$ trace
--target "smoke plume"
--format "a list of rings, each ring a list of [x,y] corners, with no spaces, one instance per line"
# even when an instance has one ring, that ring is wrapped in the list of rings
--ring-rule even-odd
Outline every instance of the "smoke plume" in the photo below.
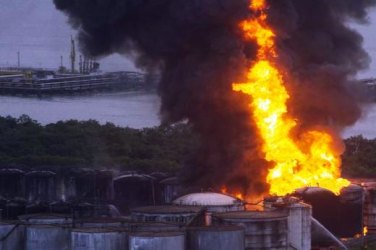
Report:
[[[258,137],[250,118],[250,113],[246,97],[232,91],[232,83],[244,81],[244,75],[255,56],[257,48],[254,43],[244,40],[239,27],[239,22],[255,14],[249,12],[249,0],[54,0],[56,7],[69,15],[71,25],[79,31],[79,39],[83,52],[94,56],[106,55],[117,51],[132,57],[140,68],[147,70],[159,70],[161,74],[159,92],[162,101],[161,114],[163,123],[173,123],[187,118],[201,138],[202,146],[193,159],[188,163],[183,175],[190,185],[202,188],[219,188],[224,184],[231,190],[255,193],[261,193],[267,189],[265,179],[267,164],[260,153]],[[376,4],[376,0],[268,0],[269,21],[277,34],[280,64],[289,72],[288,77],[292,97],[289,106],[293,114],[298,120],[301,129],[318,126],[331,126],[339,129],[352,124],[359,118],[361,110],[349,84],[359,70],[365,69],[369,62],[369,57],[362,47],[362,37],[355,31],[350,29],[346,23],[350,20],[363,23],[367,21],[367,8]]]

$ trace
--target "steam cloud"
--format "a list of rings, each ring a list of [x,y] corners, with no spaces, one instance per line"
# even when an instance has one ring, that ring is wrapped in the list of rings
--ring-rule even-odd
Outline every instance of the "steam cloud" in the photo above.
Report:
[[[259,151],[259,140],[251,121],[246,97],[232,91],[232,82],[242,82],[245,73],[255,55],[256,47],[254,43],[244,41],[238,25],[240,21],[252,16],[248,8],[249,0],[54,0],[56,7],[69,15],[71,24],[78,30],[81,48],[85,53],[95,56],[106,55],[117,51],[133,57],[139,67],[148,70],[160,70],[161,76],[159,91],[162,100],[161,115],[164,123],[173,123],[187,118],[200,136],[203,143],[193,160],[188,164],[183,175],[188,184],[201,188],[218,188],[225,184],[229,189],[253,194],[260,193],[266,190],[265,178],[267,165]],[[311,127],[333,125],[337,130],[354,123],[360,116],[361,110],[349,84],[357,71],[368,67],[369,57],[362,47],[362,37],[346,25],[347,21],[366,22],[367,8],[376,4],[376,0],[269,0],[269,21],[278,36],[278,47],[281,65],[289,72],[289,86],[292,96],[290,106],[294,116],[298,118],[301,130]]]

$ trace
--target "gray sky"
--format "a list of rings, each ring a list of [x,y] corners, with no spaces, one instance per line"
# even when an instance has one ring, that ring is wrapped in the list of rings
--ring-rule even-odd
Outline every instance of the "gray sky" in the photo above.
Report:
[[[57,68],[60,64],[60,56],[63,55],[64,63],[65,67],[69,65],[70,41],[70,36],[75,34],[67,22],[67,17],[61,12],[56,10],[53,4],[52,0],[0,0],[0,66],[13,66],[17,64],[17,51],[21,52],[21,66],[30,66],[50,68]],[[101,60],[101,68],[104,70],[133,70],[135,69],[132,63],[124,57],[119,55],[114,55]]]
[[[24,66],[31,66],[51,68],[57,68],[60,64],[60,56],[63,55],[65,67],[69,65],[70,36],[76,34],[67,23],[67,18],[60,12],[55,9],[52,0],[0,0],[0,66],[13,66],[17,64],[17,51],[21,52],[21,64]],[[360,77],[376,77],[376,10],[372,10],[370,17],[371,24],[367,26],[352,25],[364,35],[365,39],[365,48],[369,52],[373,59],[373,63],[368,71],[362,73]],[[123,56],[117,55],[113,55],[101,60],[101,67],[105,70],[135,70],[133,64]]]

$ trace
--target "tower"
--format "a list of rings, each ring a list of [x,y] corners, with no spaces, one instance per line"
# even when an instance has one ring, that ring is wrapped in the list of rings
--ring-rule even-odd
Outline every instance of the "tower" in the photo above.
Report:
[[[71,38],[71,51],[70,55],[71,63],[71,73],[75,73],[75,65],[76,55],[75,46],[75,42],[72,36]]]

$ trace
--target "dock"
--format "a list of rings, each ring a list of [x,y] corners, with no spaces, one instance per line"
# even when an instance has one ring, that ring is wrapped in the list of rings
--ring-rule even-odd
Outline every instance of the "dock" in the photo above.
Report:
[[[85,74],[59,74],[48,71],[41,71],[42,76],[36,77],[35,71],[29,77],[27,73],[16,71],[7,71],[6,75],[3,70],[3,74],[0,74],[0,94],[34,94],[39,95],[62,94],[67,94],[86,91],[117,90],[138,90],[150,87],[150,83],[144,73],[126,71],[105,73]]]

